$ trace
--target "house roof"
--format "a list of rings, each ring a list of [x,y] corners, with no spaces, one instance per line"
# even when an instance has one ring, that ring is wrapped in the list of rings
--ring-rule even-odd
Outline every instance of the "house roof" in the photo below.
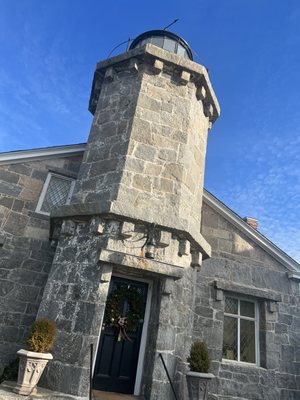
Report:
[[[44,159],[59,158],[67,156],[73,156],[82,154],[84,151],[87,143],[81,143],[79,144],[67,145],[47,147],[45,148],[40,148],[25,150],[14,151],[10,152],[0,153],[0,165],[7,164],[13,164],[30,161],[38,161]]]
[[[295,260],[289,256],[282,250],[257,230],[253,228],[248,224],[237,214],[208,191],[204,190],[203,198],[204,202],[221,215],[229,222],[262,248],[280,263],[286,267],[288,271],[288,275],[291,279],[300,280],[300,264]],[[84,152],[86,145],[84,142],[79,144],[58,146],[51,147],[0,153],[0,165],[7,164],[12,164],[30,161],[36,161],[46,159],[78,155],[82,154]]]

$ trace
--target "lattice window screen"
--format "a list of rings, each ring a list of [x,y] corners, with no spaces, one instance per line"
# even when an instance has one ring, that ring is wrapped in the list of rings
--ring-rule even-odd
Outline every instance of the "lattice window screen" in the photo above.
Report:
[[[38,211],[48,214],[54,206],[61,205],[68,203],[69,198],[74,184],[74,180],[63,177],[58,176],[51,173],[48,179],[48,185],[45,192],[44,189],[41,197],[44,197],[39,203],[38,207]]]

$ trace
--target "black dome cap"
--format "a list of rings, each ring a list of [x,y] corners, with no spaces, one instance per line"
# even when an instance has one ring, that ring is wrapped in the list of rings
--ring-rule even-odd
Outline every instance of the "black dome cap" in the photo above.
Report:
[[[152,30],[143,33],[134,39],[130,46],[130,49],[135,49],[133,48],[139,47],[147,43],[151,43],[157,46],[166,50],[193,61],[193,57],[192,52],[190,47],[184,39],[173,33],[165,30]]]

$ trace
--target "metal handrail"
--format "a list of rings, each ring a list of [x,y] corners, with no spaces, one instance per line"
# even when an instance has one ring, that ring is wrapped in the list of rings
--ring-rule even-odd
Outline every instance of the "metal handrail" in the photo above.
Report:
[[[92,395],[92,385],[93,375],[92,371],[93,367],[93,345],[91,342],[90,347],[90,379],[89,396],[89,400],[92,400],[93,396]]]
[[[163,358],[162,353],[159,353],[159,355],[163,364],[164,368],[168,378],[169,382],[170,383],[173,394],[174,394],[175,400],[178,400],[171,378],[168,371],[167,367]]]

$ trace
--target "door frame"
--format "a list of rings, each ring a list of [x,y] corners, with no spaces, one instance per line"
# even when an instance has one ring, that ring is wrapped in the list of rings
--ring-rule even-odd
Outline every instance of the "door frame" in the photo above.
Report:
[[[123,278],[128,280],[137,281],[143,282],[148,284],[148,287],[146,303],[144,318],[143,327],[141,337],[137,367],[136,374],[134,389],[133,395],[139,396],[141,389],[142,374],[145,355],[146,346],[148,329],[150,314],[152,295],[152,281],[150,280],[133,276],[127,276],[122,274],[114,273],[112,271],[111,279],[114,277],[118,277]],[[98,348],[100,343],[100,339],[102,331],[102,327],[103,321],[100,327],[96,350],[94,354],[93,367],[93,375],[96,362],[98,352]]]

